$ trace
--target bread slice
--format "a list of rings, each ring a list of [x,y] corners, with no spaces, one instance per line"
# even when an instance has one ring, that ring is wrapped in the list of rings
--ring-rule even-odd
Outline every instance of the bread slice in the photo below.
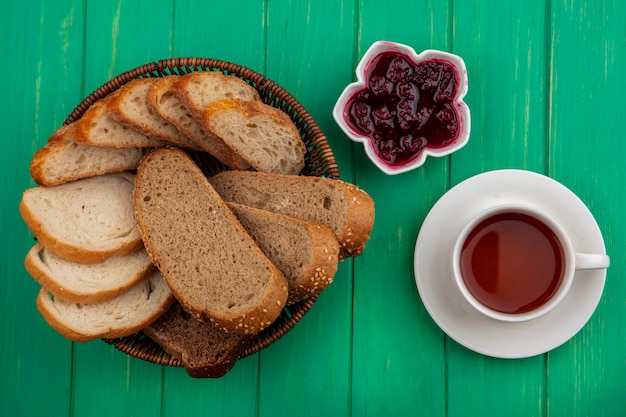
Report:
[[[232,151],[223,145],[223,143],[210,136],[192,116],[183,104],[173,93],[173,85],[178,81],[180,77],[176,75],[169,75],[155,80],[147,95],[149,101],[162,117],[174,125],[177,129],[185,134],[195,145],[198,149],[209,153],[225,164],[231,163],[231,168],[236,169],[245,169],[249,168],[249,164],[242,159],[235,156]],[[238,163],[232,164],[233,160]]]
[[[293,174],[299,174],[304,165],[304,157],[306,149],[299,132],[290,118],[280,110],[258,101],[246,101],[234,98],[221,100],[211,103],[204,112],[204,125],[207,130],[219,138],[258,171],[274,173]]]
[[[251,341],[252,335],[245,335],[224,332],[211,323],[201,322],[184,310],[179,303],[175,303],[169,311],[164,314],[155,322],[143,330],[145,334],[157,343],[168,353],[182,361],[187,373],[191,376],[197,378],[217,378],[223,376],[231,370],[247,345]]]
[[[141,249],[143,245],[136,223],[132,203],[134,176],[126,171],[91,177],[51,187],[38,187],[27,189],[23,194],[19,210],[25,222],[40,243],[58,255],[75,262],[84,263],[95,263],[102,262],[112,256],[129,254]]]
[[[216,71],[197,71],[180,76],[176,83],[170,87],[173,94],[185,108],[190,116],[203,128],[204,136],[197,138],[199,144],[204,147],[207,152],[216,152],[215,157],[233,169],[245,170],[249,168],[250,164],[221,139],[207,130],[204,124],[204,112],[211,103],[228,98],[236,98],[246,101],[261,101],[260,95],[254,87],[243,80],[235,76]]]
[[[144,148],[117,148],[94,146],[75,142],[75,122],[58,128],[51,136],[46,144],[35,153],[30,165],[31,176],[39,185],[48,186],[57,185],[79,179],[102,174],[136,169],[137,165],[145,153]]]
[[[187,311],[202,321],[213,321],[219,328],[236,333],[256,333],[271,324],[280,313],[287,299],[287,282],[276,266],[265,256],[228,207],[211,186],[201,171],[183,151],[173,148],[160,148],[153,151],[143,159],[137,170],[134,200],[137,220],[146,248],[154,263],[162,272],[174,295]]]
[[[122,124],[111,118],[107,110],[108,102],[114,99],[118,93],[119,90],[97,101],[90,106],[76,123],[75,140],[79,143],[86,143],[95,146],[100,146],[120,148],[137,147],[155,147],[164,146],[165,142],[143,133],[126,125]]]
[[[354,185],[340,180],[318,177],[272,174],[248,171],[223,171],[210,178],[210,183],[224,200],[247,205],[324,224],[330,227],[334,232],[340,245],[341,257],[356,256],[361,254],[373,228],[374,218],[374,201],[366,192]]]
[[[25,267],[32,277],[55,296],[59,297],[69,302],[88,304],[92,304],[113,299],[130,288],[138,281],[153,271],[154,267],[145,250],[141,250],[126,256],[114,256],[101,263],[91,264],[81,264],[64,259],[38,243],[31,248],[25,260]]]
[[[171,307],[174,301],[171,292],[158,270],[154,270],[150,275],[138,282],[131,288],[114,299],[96,304],[81,304],[68,302],[58,297],[51,295],[46,288],[42,287],[37,297],[36,304],[40,313],[50,326],[69,340],[80,342],[88,341],[98,338],[116,338],[130,335],[148,326]]]
[[[201,150],[201,148],[191,141],[172,124],[160,115],[152,105],[148,99],[148,91],[159,78],[141,78],[134,79],[123,85],[118,92],[107,104],[107,110],[110,117],[119,123],[126,125],[148,136],[157,138],[167,143],[193,150]]]
[[[339,246],[334,233],[328,226],[256,208],[234,203],[228,203],[230,207],[243,225],[267,256],[283,273],[289,284],[289,293],[287,304],[291,304],[317,295],[331,283],[338,267]]]

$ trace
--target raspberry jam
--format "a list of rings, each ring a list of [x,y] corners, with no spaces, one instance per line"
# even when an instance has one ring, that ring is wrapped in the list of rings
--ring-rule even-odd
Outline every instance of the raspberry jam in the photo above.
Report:
[[[396,52],[385,52],[378,55],[370,62],[365,70],[366,87],[352,95],[348,101],[344,110],[348,125],[356,132],[369,138],[376,153],[382,162],[391,167],[400,167],[412,162],[424,148],[442,148],[455,142],[461,134],[461,121],[454,103],[460,78],[456,68],[452,63],[441,59],[431,59],[414,64],[409,56]]]

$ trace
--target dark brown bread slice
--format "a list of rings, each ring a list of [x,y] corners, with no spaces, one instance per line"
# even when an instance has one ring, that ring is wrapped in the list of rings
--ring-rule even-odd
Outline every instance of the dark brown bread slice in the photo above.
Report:
[[[374,201],[366,192],[347,182],[327,178],[264,173],[248,171],[223,171],[210,178],[210,182],[225,201],[234,202],[328,225],[335,233],[341,248],[341,257],[356,256],[363,251],[365,244],[369,239],[374,221]]]
[[[289,284],[289,296],[286,304],[291,304],[308,298],[317,295],[331,283],[338,267],[339,246],[334,233],[328,226],[317,223],[235,203],[228,203],[243,225],[267,256],[283,273]]]
[[[201,322],[184,310],[180,303],[175,303],[173,307],[150,326],[144,329],[144,333],[158,344],[167,352],[183,362],[185,369],[190,376],[197,378],[219,378],[230,371],[253,336],[224,332],[211,323]]]
[[[211,321],[226,331],[246,334],[258,332],[272,323],[280,313],[285,304],[288,293],[287,283],[281,272],[264,254],[187,154],[176,148],[160,148],[147,155],[138,166],[135,184],[134,202],[138,226],[148,252],[156,266],[161,270],[174,295],[187,311],[202,321]]]

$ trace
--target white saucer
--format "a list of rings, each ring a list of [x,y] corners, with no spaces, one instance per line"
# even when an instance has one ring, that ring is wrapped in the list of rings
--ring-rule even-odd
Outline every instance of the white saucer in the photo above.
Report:
[[[421,298],[431,317],[447,335],[462,345],[481,354],[502,358],[523,358],[542,354],[563,344],[576,334],[590,319],[601,297],[606,277],[606,270],[577,271],[574,282],[564,301],[548,314],[538,319],[520,323],[506,323],[489,318],[474,310],[462,296],[455,284],[452,274],[452,250],[457,236],[466,222],[479,212],[495,204],[523,202],[533,204],[555,218],[569,234],[576,251],[592,253],[606,253],[601,232],[593,216],[583,202],[567,188],[546,176],[524,170],[497,170],[478,175],[466,180],[449,190],[433,207],[425,219],[416,242],[414,263],[416,284]]]

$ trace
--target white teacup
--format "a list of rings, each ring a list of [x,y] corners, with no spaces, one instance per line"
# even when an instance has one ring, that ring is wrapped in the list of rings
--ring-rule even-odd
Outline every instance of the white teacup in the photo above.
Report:
[[[483,211],[467,223],[456,240],[453,252],[453,272],[456,284],[464,297],[474,309],[491,318],[508,322],[519,322],[535,319],[548,313],[564,299],[574,280],[576,270],[609,268],[610,260],[606,254],[576,253],[570,239],[558,222],[538,209],[521,204],[496,205]]]

